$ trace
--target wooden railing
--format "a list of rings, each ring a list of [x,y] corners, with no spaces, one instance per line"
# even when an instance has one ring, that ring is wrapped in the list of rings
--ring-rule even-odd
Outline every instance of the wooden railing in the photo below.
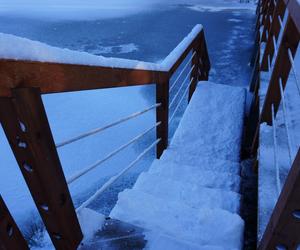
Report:
[[[189,91],[189,99],[191,98],[199,80],[207,80],[210,69],[210,63],[204,33],[202,26],[198,25],[194,28],[189,37],[182,42],[164,61],[161,65],[157,65],[157,70],[126,68],[114,68],[107,66],[95,66],[64,64],[55,62],[44,62],[4,59],[0,59],[0,115],[1,123],[19,166],[47,230],[56,249],[76,249],[83,237],[57,151],[42,100],[41,95],[45,94],[129,86],[156,84],[156,103],[160,104],[156,111],[156,118],[160,125],[157,129],[157,136],[160,140],[157,146],[157,157],[159,158],[168,145],[169,111],[169,84],[173,75],[188,56],[192,53],[191,68]],[[0,209],[0,240],[3,234],[8,234],[4,241],[0,243],[0,248],[3,244],[4,249],[26,249],[27,247],[12,218],[7,211],[4,201],[1,200]],[[8,225],[12,225],[15,230],[8,230]]]
[[[284,100],[284,92],[291,70],[295,71],[294,60],[299,43],[300,35],[300,6],[297,0],[263,0],[258,3],[256,32],[257,49],[255,59],[255,70],[251,84],[250,89],[254,94],[252,106],[252,113],[257,113],[256,130],[253,136],[252,149],[251,148],[252,155],[256,155],[259,144],[259,134],[260,124],[265,122],[270,125],[273,125],[273,129],[276,129],[273,123],[277,113],[279,106]],[[275,249],[298,249],[300,242],[300,223],[299,218],[300,201],[299,197],[300,185],[300,148],[291,167],[291,168],[276,205],[262,239],[259,243],[258,249],[264,250]],[[261,113],[259,107],[260,71],[269,71],[271,75],[266,96],[263,105]],[[265,48],[261,56],[261,46],[264,41]],[[270,66],[274,57],[274,64],[273,68]],[[287,16],[286,22],[283,21],[286,14]],[[293,72],[295,76],[297,82],[297,75]],[[279,41],[279,46],[276,45]]]

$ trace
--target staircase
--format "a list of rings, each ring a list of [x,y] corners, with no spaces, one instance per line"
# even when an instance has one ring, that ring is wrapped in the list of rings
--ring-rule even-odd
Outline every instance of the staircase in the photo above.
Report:
[[[205,82],[199,82],[197,88],[174,136],[169,148],[165,150],[161,158],[153,163],[148,172],[142,173],[133,188],[120,193],[118,201],[111,213],[111,217],[149,230],[146,232],[147,248],[154,249],[242,249],[243,243],[243,233],[244,223],[239,214],[241,199],[239,192],[240,178],[240,153],[244,114],[245,98],[245,89]]]

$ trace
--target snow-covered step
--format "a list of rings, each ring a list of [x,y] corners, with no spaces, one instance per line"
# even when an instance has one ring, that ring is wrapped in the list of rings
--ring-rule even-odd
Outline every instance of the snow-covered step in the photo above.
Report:
[[[176,237],[172,237],[168,235],[156,234],[158,233],[151,232],[147,232],[146,235],[146,239],[148,242],[147,246],[147,250],[199,250],[228,250],[228,248],[225,248],[221,246],[211,245],[202,245],[200,246],[196,244],[193,244],[190,242],[180,240]],[[232,249],[230,250],[234,250],[236,249]]]
[[[206,188],[195,183],[179,181],[180,180],[175,181],[171,179],[147,173],[142,173],[139,177],[136,183],[133,188],[135,190],[145,192],[152,195],[157,196],[163,199],[167,199],[176,202],[180,202],[190,207],[195,208],[200,208],[204,207],[209,208],[220,208],[228,211],[234,213],[240,213],[240,202],[241,198],[240,194],[230,191],[225,191],[221,189],[211,188]]]
[[[197,155],[234,161],[240,161],[240,154],[242,137],[244,120],[246,94],[246,90],[242,88],[216,84],[208,82],[199,82],[191,101],[187,108],[171,142],[171,146],[179,148],[186,152],[197,153]]]
[[[132,189],[120,193],[118,201],[111,213],[111,217],[121,220],[146,229],[158,235],[168,236],[156,244],[150,240],[149,247],[153,244],[158,250],[187,243],[188,247],[181,249],[242,249],[244,223],[239,214],[241,197],[239,193],[240,181],[240,156],[244,117],[246,93],[244,89],[215,84],[208,82],[200,82],[189,104],[177,129],[168,149],[164,151],[161,159],[154,161],[148,172],[141,175]],[[180,243],[173,240],[175,237]]]
[[[175,202],[168,199],[163,199],[158,196],[154,196],[137,190],[131,189],[123,192],[119,194],[119,199],[110,216],[137,226],[174,237],[200,246],[205,245],[211,245],[222,246],[226,249],[242,249],[242,244],[244,223],[240,216],[221,209],[214,209],[206,208],[194,209],[180,202]]]
[[[185,147],[177,148],[170,146],[170,148],[164,151],[162,156],[159,161],[159,165],[168,165],[172,164],[179,165],[185,165],[194,166],[200,171],[206,170],[207,171],[212,171],[224,173],[229,173],[233,174],[240,175],[240,163],[227,160],[219,159],[217,154],[214,158],[206,156],[204,156],[201,154],[197,154],[197,151],[191,152],[187,151]],[[158,161],[155,161],[152,167],[155,168],[155,165],[157,165]]]
[[[173,163],[167,164],[159,164],[157,160],[151,167],[148,172],[150,174],[155,174],[163,178],[169,178],[175,181],[180,181],[184,183],[189,183],[210,188],[219,188],[224,190],[233,191],[238,193],[240,190],[240,177],[234,174],[218,172],[207,170],[203,170],[197,166],[185,165],[177,164]]]

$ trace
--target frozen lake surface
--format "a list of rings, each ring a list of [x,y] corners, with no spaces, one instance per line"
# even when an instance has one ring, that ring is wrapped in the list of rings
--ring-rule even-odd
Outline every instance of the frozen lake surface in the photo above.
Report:
[[[204,26],[212,66],[210,80],[216,83],[247,87],[251,69],[248,65],[251,56],[253,36],[253,26],[254,14],[252,10],[237,9],[217,11],[206,11],[187,5],[177,5],[166,9],[151,11],[120,18],[86,21],[63,21],[55,22],[18,18],[0,17],[0,32],[12,34],[43,42],[54,46],[89,52],[93,54],[156,62],[163,60],[191,30],[198,22]],[[43,96],[44,102],[55,141],[59,142],[91,129],[102,126],[134,112],[138,111],[155,103],[155,90],[154,86],[111,89],[47,95]],[[155,121],[155,113],[152,112],[101,134],[91,137],[58,150],[67,178],[76,171],[93,163],[132,138],[153,125]],[[0,191],[9,208],[27,237],[32,235],[32,223],[40,219],[2,130],[0,129],[1,175]],[[147,137],[71,185],[70,189],[76,207],[92,194],[110,177],[128,165],[142,150],[153,142],[155,138],[155,132]],[[108,214],[116,202],[118,192],[133,185],[138,174],[143,170],[148,167],[155,157],[155,152],[151,152],[138,166],[111,188],[98,200],[90,207],[102,213]],[[173,131],[176,124],[172,124]]]

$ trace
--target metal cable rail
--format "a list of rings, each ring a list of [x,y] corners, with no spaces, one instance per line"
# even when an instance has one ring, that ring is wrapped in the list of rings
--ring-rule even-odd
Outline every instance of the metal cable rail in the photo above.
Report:
[[[177,112],[178,111],[181,104],[184,99],[184,98],[186,95],[192,82],[194,79],[195,78],[191,78],[190,82],[186,88],[182,96],[173,112],[173,113],[170,118],[169,121],[169,123],[171,123],[175,116]]]
[[[128,147],[143,137],[148,133],[157,127],[162,123],[160,122],[158,122],[152,127],[148,129],[139,135],[135,137],[127,143],[121,146],[115,150],[104,157],[103,159],[99,160],[93,164],[79,171],[72,176],[67,179],[67,183],[70,184],[81,177],[105,162],[110,159],[114,156]]]
[[[179,80],[186,69],[190,64],[191,63],[193,59],[196,54],[196,52],[194,52],[189,60],[185,65],[178,76],[174,82],[171,86],[169,90],[169,92],[171,92],[175,86],[176,84]]]
[[[300,85],[299,81],[295,67],[294,61],[291,50],[289,49],[288,48],[288,53],[290,62],[292,67],[293,74],[295,78],[295,83],[298,90],[300,96]]]
[[[283,115],[286,131],[288,142],[289,156],[290,160],[290,164],[291,166],[293,161],[292,157],[293,153],[292,152],[293,148],[292,147],[291,139],[289,131],[288,110],[287,112],[287,110],[285,97],[282,83],[282,79],[280,77],[279,82],[280,91],[282,102],[283,111]]]
[[[88,206],[96,199],[107,189],[113,184],[121,177],[126,173],[140,161],[144,156],[158,144],[161,140],[162,139],[158,139],[148,147],[132,162],[118,174],[109,179],[101,188],[97,191],[87,200],[76,209],[76,212],[79,212],[84,208]]]
[[[56,144],[56,147],[59,148],[70,144],[82,139],[101,132],[105,131],[105,130],[113,127],[132,119],[135,118],[161,106],[161,103],[157,103],[142,111],[134,113],[124,118],[118,120],[110,124],[106,125],[103,127],[97,128],[87,132],[81,134],[63,142]]]
[[[272,103],[272,122],[273,134],[274,152],[274,159],[276,175],[276,185],[278,196],[280,195],[281,191],[280,173],[279,168],[277,153],[278,151],[277,137],[276,128],[276,122],[274,109],[274,105]]]
[[[195,65],[192,66],[192,67],[183,81],[183,82],[175,95],[169,105],[170,108],[174,105],[176,100],[180,93],[184,85],[184,84],[188,78],[195,67]]]

